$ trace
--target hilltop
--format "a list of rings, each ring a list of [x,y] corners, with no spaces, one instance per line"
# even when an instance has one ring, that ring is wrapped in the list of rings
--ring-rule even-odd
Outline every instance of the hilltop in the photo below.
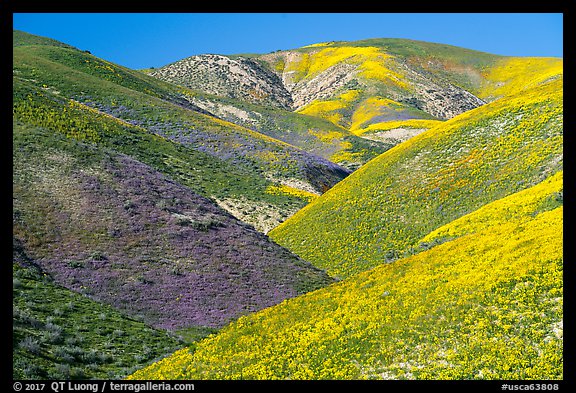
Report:
[[[447,45],[403,39],[370,39],[350,42],[327,42],[261,55],[196,55],[150,71],[151,76],[194,89],[193,103],[229,120],[306,149],[354,170],[380,153],[428,129],[437,122],[446,120],[501,97],[504,84],[509,89],[519,89],[540,83],[561,73],[562,59],[509,58]],[[308,132],[299,125],[313,118],[332,124]],[[286,126],[283,120],[289,118],[291,124]],[[293,111],[291,117],[286,114],[288,110]],[[508,83],[511,76],[515,84]],[[360,143],[358,136],[366,140]],[[271,109],[262,109],[267,104]]]

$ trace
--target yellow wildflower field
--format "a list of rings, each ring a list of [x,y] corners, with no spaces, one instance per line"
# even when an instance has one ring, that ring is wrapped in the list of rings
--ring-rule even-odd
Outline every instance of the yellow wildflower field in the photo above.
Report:
[[[410,257],[363,272],[328,287],[285,301],[278,305],[241,318],[189,349],[185,348],[165,359],[133,374],[130,379],[561,379],[563,375],[562,289],[563,209],[545,202],[561,190],[562,173],[558,173],[541,184],[494,202],[462,218],[466,228],[457,238]]]

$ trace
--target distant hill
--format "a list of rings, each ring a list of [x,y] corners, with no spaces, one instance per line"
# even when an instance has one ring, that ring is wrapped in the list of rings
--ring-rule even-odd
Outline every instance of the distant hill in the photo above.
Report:
[[[235,123],[298,147],[306,151],[325,158],[333,162],[352,170],[356,169],[373,158],[394,146],[394,143],[387,143],[387,141],[371,141],[358,137],[344,128],[320,117],[295,112],[271,106],[260,105],[235,99],[221,97],[197,91],[187,96],[190,102],[225,120]]]
[[[191,101],[197,105],[229,120],[314,152],[352,169],[374,157],[373,152],[382,152],[430,127],[412,127],[413,121],[445,120],[501,97],[505,91],[535,86],[550,78],[558,78],[562,71],[562,59],[522,58],[504,57],[452,46],[404,39],[370,39],[361,41],[320,43],[300,48],[261,55],[238,55],[234,56],[208,55],[193,56],[151,71],[152,76],[195,89],[197,93]],[[287,110],[331,123],[337,128],[322,126],[316,130],[300,130],[299,124],[311,122],[293,115],[289,117],[291,125],[283,125],[288,116],[282,114]],[[377,145],[362,145],[356,136],[368,139]],[[275,109],[260,109],[253,104],[266,105]]]
[[[184,59],[167,66],[149,72],[150,75],[196,90],[200,90],[210,94],[219,95],[230,98],[237,98],[243,101],[262,104],[283,109],[292,109],[292,99],[290,94],[284,87],[281,81],[275,73],[263,66],[259,62],[249,58],[241,57],[234,59],[226,56],[210,54],[205,54]]]

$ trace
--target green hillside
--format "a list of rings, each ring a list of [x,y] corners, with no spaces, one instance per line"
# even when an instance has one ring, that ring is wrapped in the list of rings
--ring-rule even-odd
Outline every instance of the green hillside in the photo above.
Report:
[[[13,237],[15,242],[14,285],[14,374],[15,378],[48,379],[118,378],[170,352],[183,343],[157,328],[171,331],[189,341],[203,337],[236,318],[334,282],[326,273],[310,265],[219,207],[214,200],[241,199],[248,205],[244,217],[261,223],[261,210],[279,213],[267,223],[279,222],[318,194],[281,184],[283,174],[296,185],[306,184],[324,188],[348,174],[348,170],[279,141],[209,115],[177,95],[178,88],[96,58],[84,52],[37,37],[15,34],[12,147],[13,159]],[[202,140],[206,145],[173,137],[170,126],[186,129],[192,124],[215,138]],[[210,144],[217,152],[202,148]],[[226,155],[233,149],[238,155]],[[251,162],[247,154],[257,157]]]
[[[120,377],[174,351],[182,342],[162,331],[151,328],[142,322],[127,317],[111,307],[92,300],[55,284],[50,276],[43,272],[22,250],[21,245],[15,244],[13,275],[13,373],[13,379],[111,379]]]
[[[377,39],[326,42],[265,54],[192,56],[157,69],[131,70],[56,40],[13,30],[12,218],[13,222],[13,377],[19,379],[431,379],[563,380],[563,58],[506,57],[440,44],[402,39]]]
[[[370,47],[375,47],[399,59],[420,72],[456,85],[476,95],[482,82],[485,71],[491,68],[504,57],[483,52],[450,45],[406,39],[382,38],[376,38],[350,42],[334,42],[335,47],[347,46]]]
[[[66,46],[36,45],[39,37],[17,34],[19,45],[14,48],[14,117],[28,124],[72,130],[78,122],[80,134],[67,136],[88,139],[139,159],[203,195],[214,199],[238,217],[264,231],[269,230],[307,203],[305,199],[290,194],[276,195],[266,191],[270,188],[282,184],[320,194],[346,176],[349,171],[329,161],[262,134],[214,117],[187,101],[187,92],[180,88],[97,58],[89,54]],[[109,124],[111,132],[106,131],[107,126],[99,127],[98,123]],[[90,135],[81,134],[90,131]]]
[[[176,183],[149,166],[90,141],[79,142],[49,128],[31,127],[15,123],[13,130],[13,236],[21,242],[23,248],[56,283],[107,304],[154,327],[175,330],[203,327],[217,328],[240,316],[278,303],[283,300],[324,286],[332,282],[329,276],[271,241],[268,237],[236,219],[211,201]],[[81,117],[75,117],[79,130]],[[108,124],[100,122],[101,129]]]
[[[33,35],[22,31],[17,30],[13,30],[13,47],[22,46],[36,45],[40,45],[60,47],[72,49],[77,49],[72,46],[50,38]]]
[[[491,203],[438,230],[440,234],[449,233],[452,239],[416,255],[358,274],[325,288],[284,302],[279,305],[242,318],[202,341],[132,375],[129,379],[501,379],[562,379],[563,375],[562,258],[563,242],[562,171],[539,184]]]
[[[196,105],[227,121],[243,126],[287,143],[319,156],[323,157],[352,170],[357,168],[395,145],[394,143],[368,141],[358,137],[352,132],[321,117],[304,114],[274,107],[268,107],[235,99],[215,96],[199,91],[187,93],[187,98]]]
[[[384,153],[361,168],[344,181],[306,207],[269,234],[275,241],[337,277],[345,277],[418,251],[420,239],[429,232],[490,202],[535,184],[562,168],[563,146],[562,83],[560,79],[509,96],[465,113],[430,129]]]

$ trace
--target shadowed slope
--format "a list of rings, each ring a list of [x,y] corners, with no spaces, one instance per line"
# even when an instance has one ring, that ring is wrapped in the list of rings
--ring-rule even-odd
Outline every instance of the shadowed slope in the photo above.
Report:
[[[115,307],[133,316],[139,315],[151,325],[172,330],[197,326],[218,327],[239,316],[277,303],[285,299],[325,285],[332,281],[326,274],[273,243],[264,235],[243,224],[205,198],[170,180],[150,167],[130,158],[87,143],[80,143],[46,129],[25,127],[15,124],[14,145],[14,235],[21,240],[24,248],[57,283]]]

